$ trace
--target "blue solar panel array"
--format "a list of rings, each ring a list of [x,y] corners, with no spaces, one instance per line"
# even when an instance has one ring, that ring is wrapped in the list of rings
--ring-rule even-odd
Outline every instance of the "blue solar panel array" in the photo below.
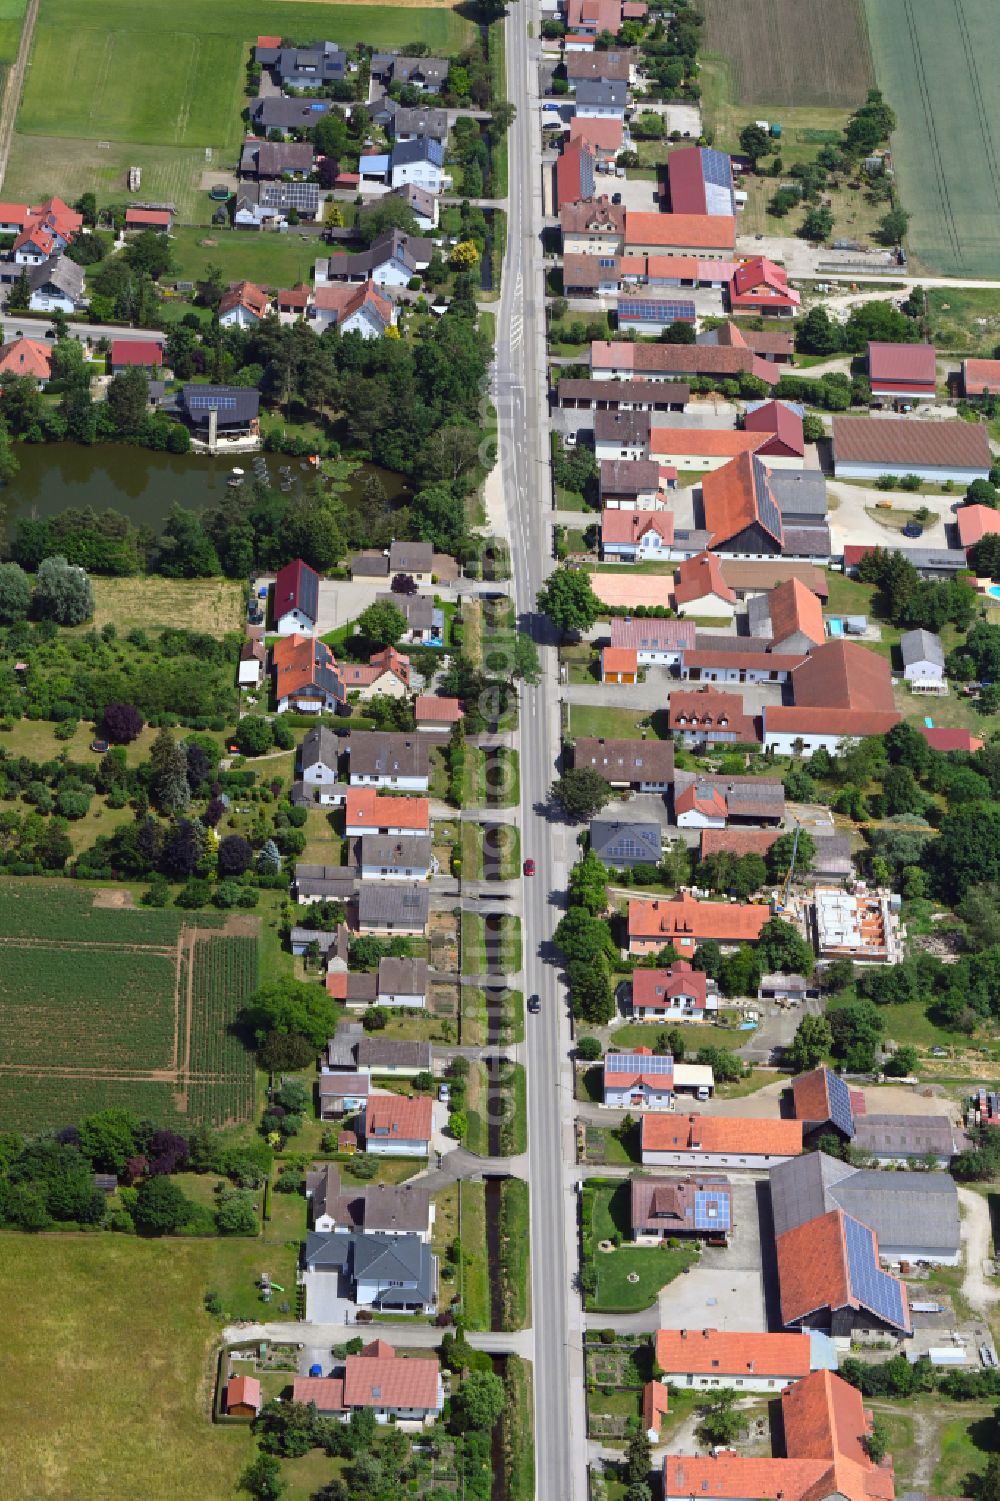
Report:
[[[236,410],[237,399],[234,395],[205,394],[193,392],[187,395],[186,399],[189,410]]]
[[[732,182],[731,159],[727,154],[712,148],[702,148],[701,155],[703,176],[706,183],[711,183],[729,189]]]
[[[695,305],[690,301],[620,298],[618,305],[619,318],[664,322],[685,321],[694,322],[696,314]]]
[[[730,1203],[728,1195],[717,1194],[706,1190],[695,1190],[695,1228],[699,1230],[729,1230],[731,1221],[730,1210]]]
[[[901,1284],[896,1278],[882,1271],[877,1262],[873,1232],[846,1214],[843,1219],[846,1240],[849,1283],[853,1297],[867,1309],[894,1327],[907,1328]]]
[[[761,460],[755,457],[753,461],[754,473],[754,487],[756,492],[758,513],[761,524],[779,542],[783,537],[781,515],[768,486],[766,471]]]
[[[851,1138],[854,1134],[853,1110],[851,1104],[849,1088],[844,1080],[829,1070],[824,1070],[830,1110],[830,1118],[833,1124],[847,1136]]]
[[[630,1072],[652,1074],[671,1075],[673,1071],[673,1058],[669,1055],[654,1055],[623,1053],[608,1055],[605,1066],[613,1072],[622,1073]]]

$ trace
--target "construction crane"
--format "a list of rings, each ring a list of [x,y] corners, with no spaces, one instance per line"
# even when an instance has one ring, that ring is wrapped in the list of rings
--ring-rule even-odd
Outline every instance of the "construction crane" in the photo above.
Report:
[[[780,902],[777,908],[777,912],[785,912],[787,908],[788,898],[795,868],[801,825],[796,821],[791,857],[788,871],[785,879]]]

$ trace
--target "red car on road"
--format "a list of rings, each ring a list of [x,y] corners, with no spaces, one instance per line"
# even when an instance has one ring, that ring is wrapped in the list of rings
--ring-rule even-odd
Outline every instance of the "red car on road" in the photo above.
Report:
[[[529,858],[524,861],[523,868],[523,872],[526,877],[534,877],[536,869],[534,860]]]

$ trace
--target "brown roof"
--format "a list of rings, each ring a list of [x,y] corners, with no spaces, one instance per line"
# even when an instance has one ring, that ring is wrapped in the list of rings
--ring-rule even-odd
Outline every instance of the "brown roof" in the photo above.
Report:
[[[591,368],[627,368],[636,373],[647,372],[664,374],[733,376],[755,370],[753,352],[746,348],[693,345],[677,345],[594,340],[591,346]],[[775,371],[772,379],[778,379]]]
[[[938,421],[920,418],[877,418],[858,416],[834,416],[833,421],[833,448],[835,460],[899,466],[911,464],[915,467],[972,468],[988,471],[992,462],[986,427],[956,419]]]
[[[623,206],[612,204],[608,195],[564,204],[560,207],[560,223],[562,232],[577,233],[600,229],[610,233],[624,234],[627,213]]]
[[[596,443],[616,443],[626,447],[634,445],[644,449],[651,441],[651,415],[648,411],[626,410],[598,410],[593,413],[593,430]]]
[[[686,668],[717,668],[721,669],[740,668],[750,665],[765,667],[769,672],[790,671],[805,660],[802,654],[761,653],[757,662],[752,664],[748,663],[748,653],[742,651],[717,648],[699,648],[685,653],[684,662]]]
[[[377,1341],[360,1355],[347,1357],[345,1364],[344,1403],[347,1408],[405,1408],[431,1410],[437,1407],[439,1399],[439,1366],[435,1356],[398,1358],[392,1346],[383,1341]]]
[[[563,255],[563,287],[586,287],[595,288],[605,279],[618,279],[620,257],[615,256],[613,268],[602,265],[602,260],[607,258],[595,255],[576,252],[571,252]]]
[[[828,584],[823,569],[813,564],[776,559],[764,561],[723,559],[721,563],[722,576],[729,587],[734,590],[748,589],[770,590],[776,583],[791,577],[797,577],[824,602],[828,597]]]
[[[676,382],[658,382],[641,379],[613,381],[582,378],[563,378],[558,381],[557,397],[560,405],[570,399],[596,399],[619,405],[625,402],[647,402],[680,406],[687,405],[690,398],[690,386]]]
[[[600,467],[601,494],[637,494],[641,491],[656,490],[659,482],[659,466],[654,460],[602,460]]]
[[[612,739],[581,737],[575,743],[573,762],[575,769],[586,768],[596,770],[610,781],[671,781],[674,768],[674,748],[670,741]]]
[[[964,390],[966,395],[981,395],[987,392],[1000,393],[1000,360],[992,359],[966,359],[962,364]]]
[[[817,647],[804,662],[794,670],[791,681],[795,707],[833,708],[869,712],[894,712],[895,707],[892,688],[890,664],[887,659],[856,643],[840,641],[827,641]]]
[[[729,693],[710,687],[674,690],[670,693],[668,707],[668,726],[672,732],[694,731],[700,727],[710,730],[723,730],[735,734],[737,742],[752,743],[759,739],[754,716],[745,713],[742,696],[737,693]]]
[[[799,632],[805,635],[817,645],[825,641],[825,634],[821,602],[798,578],[792,578],[777,585],[768,595],[768,605],[772,639],[780,642]]]
[[[571,80],[579,78],[603,78],[616,81],[628,81],[630,65],[637,61],[639,55],[635,49],[617,49],[613,52],[596,52],[570,51],[565,54],[566,77]]]
[[[936,354],[933,344],[906,344],[869,341],[867,353],[869,378],[874,382],[900,381],[934,385],[936,378]]]

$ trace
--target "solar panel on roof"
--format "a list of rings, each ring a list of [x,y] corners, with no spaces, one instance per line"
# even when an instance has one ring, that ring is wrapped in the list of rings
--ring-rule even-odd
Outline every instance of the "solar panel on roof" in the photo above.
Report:
[[[882,1271],[876,1260],[873,1232],[849,1216],[844,1214],[843,1219],[847,1251],[848,1275],[852,1295],[867,1309],[898,1329],[906,1326],[901,1285],[897,1279]]]
[[[187,398],[187,404],[190,410],[234,410],[236,406],[236,396],[198,393],[190,393]]]
[[[702,1230],[728,1230],[730,1226],[730,1203],[728,1195],[723,1195],[704,1190],[695,1190],[695,1228]]]
[[[609,1054],[605,1066],[613,1072],[631,1072],[663,1075],[672,1074],[673,1068],[673,1059],[671,1055],[652,1055],[623,1053],[621,1054]]]
[[[618,306],[619,318],[639,318],[664,322],[683,321],[693,321],[696,315],[694,302],[688,301],[677,301],[673,300],[620,298]]]
[[[848,1136],[853,1136],[854,1130],[853,1111],[850,1098],[850,1091],[844,1080],[829,1070],[825,1070],[831,1122]]]
[[[706,182],[727,188],[731,186],[732,175],[729,155],[712,148],[703,148],[701,153],[703,176]]]
[[[760,459],[754,458],[755,491],[758,503],[758,511],[761,522],[771,535],[778,539],[782,538],[782,526],[780,513],[768,487],[766,472]]]

